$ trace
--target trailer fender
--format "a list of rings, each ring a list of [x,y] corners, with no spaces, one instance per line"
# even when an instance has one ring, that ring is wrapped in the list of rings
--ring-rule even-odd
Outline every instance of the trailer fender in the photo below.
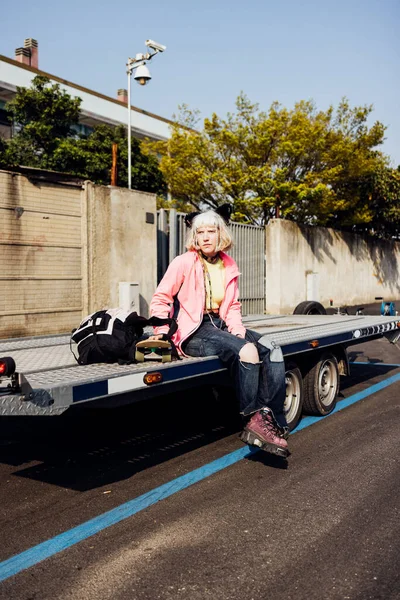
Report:
[[[345,376],[350,375],[350,366],[347,352],[345,348],[341,346],[337,346],[330,349],[336,356],[338,362],[339,374]]]
[[[303,377],[309,372],[320,358],[321,354],[327,351],[331,352],[336,358],[338,363],[339,373],[341,375],[346,376],[350,375],[350,366],[347,352],[345,347],[341,345],[337,345],[322,349],[318,349],[305,353],[302,355],[296,355],[296,361],[298,366],[301,370]]]

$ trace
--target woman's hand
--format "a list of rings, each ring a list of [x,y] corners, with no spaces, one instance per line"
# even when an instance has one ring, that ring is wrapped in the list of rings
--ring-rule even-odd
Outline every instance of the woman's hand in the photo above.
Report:
[[[163,338],[163,334],[156,334],[158,335],[153,335],[148,337],[147,339],[150,340],[155,341],[162,340]]]

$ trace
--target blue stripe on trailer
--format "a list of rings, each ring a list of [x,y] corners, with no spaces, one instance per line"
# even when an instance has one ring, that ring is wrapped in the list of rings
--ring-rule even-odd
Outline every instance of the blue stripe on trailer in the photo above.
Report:
[[[322,337],[315,336],[315,338],[309,340],[282,345],[282,350],[284,355],[288,355],[308,351],[316,349],[310,345],[314,339],[320,343],[316,346],[320,349],[340,344],[353,342],[354,343],[361,343],[364,337],[369,336],[367,341],[371,340],[373,336],[382,336],[379,332],[375,331],[367,334],[366,331],[354,330],[354,331]],[[361,332],[359,336],[354,334],[357,332]]]
[[[198,362],[190,362],[181,366],[179,365],[170,368],[162,369],[156,369],[154,368],[147,373],[162,372],[163,382],[169,382],[187,377],[193,377],[199,375],[212,373],[213,371],[226,370],[218,358],[215,358],[210,360]]]
[[[143,377],[148,373],[162,372],[162,383],[166,383],[206,374],[211,374],[216,371],[224,371],[225,369],[218,358],[208,360],[199,362],[192,362],[181,365],[177,364],[170,367],[166,367],[160,363],[159,369],[153,368],[146,372],[141,372],[95,382],[74,386],[72,394],[73,398],[73,402],[77,402],[101,397],[118,392],[128,392],[139,388],[146,387],[143,381]]]
[[[318,340],[319,343],[318,348],[322,348],[350,341],[354,339],[352,332],[347,333],[338,334],[325,337],[319,337],[317,336],[312,339]],[[301,352],[306,351],[310,351],[314,350],[310,343],[313,340],[308,340],[300,342],[296,342],[292,344],[286,344],[282,346],[282,350],[284,355],[292,354]]]
[[[104,380],[96,382],[81,385],[73,387],[73,397],[72,401],[75,402],[91,399],[97,397],[104,396],[108,394],[108,380]]]

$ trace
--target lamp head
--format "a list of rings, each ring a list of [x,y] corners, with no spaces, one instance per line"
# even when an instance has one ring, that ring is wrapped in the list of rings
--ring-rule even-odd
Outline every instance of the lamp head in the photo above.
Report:
[[[138,83],[143,86],[147,84],[151,79],[151,75],[149,70],[145,64],[140,66],[136,69],[134,76],[134,78],[137,82]]]

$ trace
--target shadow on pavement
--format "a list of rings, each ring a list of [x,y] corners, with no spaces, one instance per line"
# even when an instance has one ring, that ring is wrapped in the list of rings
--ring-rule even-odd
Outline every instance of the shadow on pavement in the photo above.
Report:
[[[90,410],[46,418],[21,418],[1,423],[7,434],[0,449],[0,462],[18,467],[29,465],[15,472],[16,476],[40,481],[80,491],[84,491],[125,479],[143,470],[204,446],[240,431],[241,424],[235,400],[230,389],[231,402],[221,394],[217,399],[209,387],[188,391],[184,394],[164,397],[159,399],[110,410]]]
[[[400,367],[390,366],[383,364],[370,364],[373,362],[379,362],[379,360],[371,359],[371,362],[359,362],[350,364],[350,377],[341,377],[340,389],[342,392],[352,387],[368,382],[368,385],[373,385],[393,372],[399,369]]]
[[[1,422],[0,462],[15,467],[14,476],[35,480],[79,491],[85,491],[126,479],[139,472],[240,432],[241,422],[233,392],[230,388],[224,388],[221,394],[216,395],[211,388],[203,386],[180,394],[171,395],[119,408],[99,410],[79,410],[56,417],[3,417]],[[365,362],[351,367],[351,377],[341,377],[341,390],[345,392],[350,388],[364,388],[366,383],[372,386],[397,368],[393,366],[375,365]],[[256,460],[277,468],[286,468],[284,461],[261,451],[247,459]],[[360,358],[360,352],[349,352],[350,358]],[[381,360],[367,357],[369,361]]]

